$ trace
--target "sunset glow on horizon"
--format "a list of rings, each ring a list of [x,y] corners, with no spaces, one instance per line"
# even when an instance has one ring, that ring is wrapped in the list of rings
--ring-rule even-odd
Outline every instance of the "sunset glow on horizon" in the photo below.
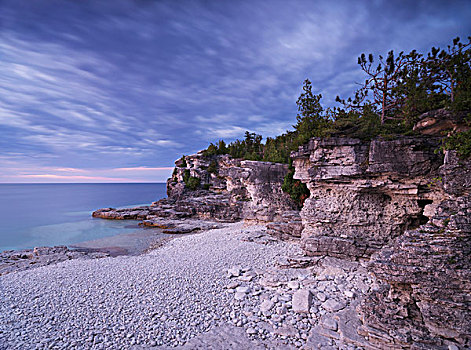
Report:
[[[297,109],[296,102],[306,78],[312,80],[314,93],[321,93],[323,107],[336,107],[335,96],[350,96],[364,78],[357,64],[357,57],[362,53],[386,54],[389,50],[426,52],[433,46],[445,47],[456,36],[466,37],[471,34],[471,8],[468,1],[283,1],[279,0],[267,1],[58,1],[3,0],[0,6],[0,182],[123,182],[163,182],[170,174],[175,160],[186,154],[193,154],[220,139],[230,142],[243,137],[245,130],[272,137],[291,129],[296,120]]]

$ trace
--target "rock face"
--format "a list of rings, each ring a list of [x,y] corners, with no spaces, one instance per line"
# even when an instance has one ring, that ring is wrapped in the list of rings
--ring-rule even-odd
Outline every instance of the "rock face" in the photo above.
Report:
[[[94,212],[92,216],[110,219],[126,219],[143,220],[147,226],[152,226],[152,220],[157,221],[163,218],[175,219],[186,218],[194,218],[227,222],[235,222],[243,219],[249,223],[256,223],[281,222],[286,221],[286,212],[290,212],[294,215],[299,215],[290,197],[282,192],[281,186],[288,169],[287,165],[267,162],[249,161],[234,159],[227,155],[205,156],[201,151],[200,153],[182,158],[176,161],[176,165],[173,175],[167,182],[167,198],[154,203],[150,206],[122,209],[105,208]],[[192,190],[185,185],[185,177],[193,177],[199,179],[199,184],[196,189]],[[299,221],[295,225],[300,233]]]
[[[311,193],[301,212],[303,227],[302,237],[305,250],[309,255],[326,255],[357,259],[367,258],[409,228],[416,227],[427,219],[422,215],[425,205],[433,203],[437,196],[431,185],[431,179],[438,176],[438,169],[441,163],[440,156],[435,153],[439,140],[435,138],[406,138],[390,141],[375,140],[368,142],[345,138],[332,138],[328,139],[313,139],[298,151],[292,154],[294,165],[296,169],[295,177],[306,183]]]
[[[439,145],[439,138],[429,137],[406,137],[394,140],[375,140],[368,142],[347,138],[313,139],[292,156],[296,170],[295,177],[306,183],[311,193],[301,212],[303,225],[302,243],[307,256],[328,255],[350,260],[365,260],[369,271],[380,281],[379,287],[370,292],[359,308],[362,323],[356,332],[367,339],[371,347],[377,349],[420,349],[471,348],[471,160],[459,160],[454,152],[447,152],[443,158],[435,152]]]
[[[381,347],[398,348],[408,348],[412,344],[418,348],[439,348],[451,340],[468,349],[471,345],[471,187],[469,185],[469,172],[471,161],[463,162],[461,166],[462,172],[456,172],[457,157],[452,151],[445,156],[445,163],[441,168],[443,187],[452,191],[446,193],[450,198],[430,207],[427,214],[431,217],[428,223],[416,229],[408,231],[382,250],[372,256],[368,269],[388,285],[370,296],[362,305],[363,320],[365,324],[361,331],[374,343]],[[460,183],[460,187],[453,186],[454,183]]]
[[[267,223],[267,227],[269,234],[283,240],[294,239],[300,239],[303,228],[302,220],[300,214],[299,210],[288,210],[286,211],[282,211],[276,221]]]
[[[287,165],[264,162],[233,159],[229,155],[209,156],[204,156],[201,152],[195,155],[187,156],[183,159],[177,160],[173,176],[167,181],[168,195],[178,203],[191,200],[191,206],[195,209],[197,217],[208,218],[218,218],[222,220],[234,221],[243,219],[247,222],[256,223],[264,223],[281,220],[284,211],[296,209],[289,196],[282,192],[281,185],[288,170]],[[184,179],[185,173],[200,179],[201,187],[207,189],[195,192],[185,188]],[[214,203],[213,210],[204,210],[208,203]],[[199,203],[195,199],[200,198]]]
[[[301,315],[318,307],[337,316],[323,319],[307,341],[316,349],[328,339],[343,339],[348,343],[370,349],[471,349],[471,160],[459,160],[454,152],[448,152],[443,156],[437,151],[441,142],[441,132],[446,129],[463,130],[458,118],[449,118],[449,112],[439,111],[424,116],[415,129],[428,136],[404,137],[393,140],[378,139],[370,141],[348,138],[313,139],[291,155],[296,172],[294,177],[307,184],[311,193],[300,213],[290,198],[280,190],[283,179],[288,170],[286,165],[232,159],[228,155],[207,157],[200,153],[177,160],[172,178],[167,181],[168,197],[150,206],[123,210],[105,209],[95,212],[93,216],[116,219],[138,219],[150,226],[164,225],[169,220],[185,218],[225,221],[245,220],[252,223],[268,223],[266,232],[283,239],[300,239],[305,256],[288,257],[279,266],[309,268],[322,259],[333,259],[364,264],[379,284],[362,291],[363,302],[355,297],[360,290],[345,290],[346,300],[328,298],[325,293],[299,290],[294,304]],[[200,185],[193,192],[184,183],[190,176],[199,179]],[[274,300],[262,304],[266,314],[271,314]],[[200,224],[185,223],[180,229],[189,232]],[[262,234],[246,237],[250,241],[262,240],[269,243]],[[286,285],[295,292],[300,286],[299,281],[291,281]],[[280,327],[280,334],[296,333],[297,329]],[[238,300],[246,300],[246,292],[234,291]],[[278,285],[277,281],[261,281],[266,286]],[[349,298],[355,298],[355,308],[347,303]],[[320,287],[324,277],[316,276]]]
[[[414,127],[414,131],[417,131],[425,135],[430,135],[441,136],[445,132],[450,130],[457,131],[464,131],[469,130],[469,125],[463,122],[468,112],[454,112],[444,109],[439,109],[441,110],[432,111],[425,113],[420,116],[419,120]]]

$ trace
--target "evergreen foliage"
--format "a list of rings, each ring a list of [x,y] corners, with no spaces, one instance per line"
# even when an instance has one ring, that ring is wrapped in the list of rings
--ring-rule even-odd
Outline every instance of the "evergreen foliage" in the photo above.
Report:
[[[380,54],[376,62],[374,56],[362,54],[357,60],[366,78],[360,89],[355,92],[354,96],[347,99],[335,98],[343,107],[331,109],[324,109],[321,104],[322,94],[313,94],[311,82],[307,79],[303,82],[303,90],[297,101],[298,112],[293,130],[272,138],[268,137],[263,145],[261,135],[246,131],[244,140],[236,140],[228,145],[221,139],[216,145],[211,143],[203,153],[208,156],[228,154],[235,158],[283,163],[290,163],[290,153],[306,143],[313,137],[346,136],[367,140],[380,136],[388,139],[403,135],[411,135],[413,126],[419,116],[428,111],[444,108],[460,111],[471,111],[471,36],[466,43],[461,43],[459,38],[455,38],[452,45],[443,50],[434,47],[425,57],[414,50],[407,54],[400,52],[397,56],[391,49],[385,59]],[[298,180],[293,179],[294,169],[290,165],[290,170],[284,181],[283,190],[288,193],[300,206],[309,195],[307,187]],[[461,157],[468,157],[471,153],[471,131],[451,135],[443,142],[446,149],[456,149]],[[215,170],[210,166],[211,172]]]
[[[463,159],[471,156],[471,118],[471,114],[468,114],[466,121],[467,124],[470,128],[469,130],[457,133],[452,134],[445,140],[444,144],[444,148],[450,150],[456,150],[459,157]]]
[[[200,186],[200,179],[196,177],[189,177],[187,181],[185,183],[186,187],[190,188],[189,189],[194,191],[195,190]]]
[[[358,58],[358,63],[367,77],[361,88],[355,92],[354,98],[342,99],[338,96],[336,100],[344,106],[343,110],[363,112],[365,106],[374,107],[373,111],[381,116],[381,125],[389,119],[395,120],[410,128],[418,115],[431,110],[442,108],[448,108],[461,111],[471,109],[471,37],[468,37],[468,43],[461,43],[459,38],[455,38],[452,45],[447,46],[447,49],[432,48],[425,58],[414,50],[407,54],[401,52],[396,56],[391,49],[385,61],[380,54],[378,66],[374,66],[374,56],[370,53],[367,60],[365,53]]]
[[[289,170],[287,174],[284,179],[282,187],[283,192],[288,193],[293,201],[301,208],[303,206],[304,202],[310,195],[309,190],[306,185],[299,180],[295,180],[293,177],[295,172],[294,166],[290,165]]]
[[[298,107],[297,124],[293,126],[295,130],[292,148],[294,149],[306,143],[311,137],[323,137],[327,135],[332,122],[327,113],[324,113],[324,110],[320,103],[322,96],[321,94],[315,95],[312,92],[312,85],[310,81],[306,79],[303,86],[303,91],[296,102]]]
[[[217,164],[216,160],[213,159],[210,163],[209,167],[207,169],[208,173],[217,174]]]
[[[471,154],[471,128],[470,130],[452,135],[447,139],[445,144],[445,148],[448,149],[456,150],[460,158],[468,158]]]
[[[190,177],[190,171],[189,169],[185,169],[183,175],[183,180],[185,184],[187,184]]]
[[[186,159],[184,154],[182,157],[182,161],[180,165],[178,166],[181,168],[186,168],[187,166],[187,164]]]
[[[196,177],[192,177],[190,174],[190,170],[189,169],[185,169],[183,173],[183,180],[185,184],[185,186],[191,190],[196,190],[200,185],[201,180],[200,179]]]
[[[225,142],[223,140],[219,140],[217,144],[210,143],[210,144],[207,149],[202,152],[206,156],[211,156],[215,155],[228,154],[229,152]]]

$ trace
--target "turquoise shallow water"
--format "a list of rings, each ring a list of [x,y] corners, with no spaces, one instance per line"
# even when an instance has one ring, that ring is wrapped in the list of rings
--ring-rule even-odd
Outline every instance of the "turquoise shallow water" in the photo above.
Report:
[[[91,213],[98,208],[111,207],[127,207],[148,204],[166,196],[166,184],[154,183],[136,184],[0,184],[0,250],[32,248],[36,246],[69,245],[80,242],[134,232],[139,229],[136,221],[117,221],[92,218]]]

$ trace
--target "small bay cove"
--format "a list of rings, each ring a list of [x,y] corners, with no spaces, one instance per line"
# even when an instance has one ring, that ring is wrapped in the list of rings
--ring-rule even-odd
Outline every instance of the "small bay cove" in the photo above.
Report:
[[[46,246],[65,245],[70,247],[91,248],[120,247],[132,254],[143,250],[162,233],[159,229],[143,229],[138,226],[138,221],[123,221],[96,219],[91,217],[92,210],[105,207],[128,207],[148,204],[166,196],[166,188],[164,183],[124,183],[122,184],[0,184],[0,251],[9,250],[28,249],[39,246]]]

